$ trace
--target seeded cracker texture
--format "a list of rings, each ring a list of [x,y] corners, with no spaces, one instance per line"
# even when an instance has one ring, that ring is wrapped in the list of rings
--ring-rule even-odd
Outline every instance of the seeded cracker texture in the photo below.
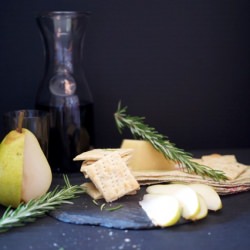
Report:
[[[121,157],[117,152],[110,153],[94,163],[90,165],[85,166],[83,171],[86,177],[87,175],[93,183],[103,196],[106,202],[110,202],[114,201],[123,196],[131,192],[135,191],[139,189],[139,184],[135,178],[132,174],[124,161]]]

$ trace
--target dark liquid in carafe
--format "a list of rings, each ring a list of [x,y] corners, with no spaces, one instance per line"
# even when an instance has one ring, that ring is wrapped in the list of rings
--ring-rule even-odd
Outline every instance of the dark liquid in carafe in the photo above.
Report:
[[[70,172],[79,172],[80,168],[81,162],[73,161],[73,158],[77,155],[92,148],[94,142],[93,133],[93,104],[80,105],[72,104],[68,105],[52,106],[38,106],[37,108],[44,110],[49,111],[50,117],[49,141],[48,152],[48,160],[53,172],[59,172],[63,173]]]

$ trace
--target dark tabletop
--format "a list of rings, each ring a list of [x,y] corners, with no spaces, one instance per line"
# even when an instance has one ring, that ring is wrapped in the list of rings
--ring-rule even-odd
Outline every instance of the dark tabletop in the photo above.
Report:
[[[200,249],[250,249],[250,192],[236,194],[222,197],[223,209],[219,212],[210,212],[207,218],[199,221],[171,227],[163,229],[132,230],[107,228],[99,226],[80,225],[64,223],[55,219],[48,215],[35,221],[23,227],[12,229],[6,233],[0,234],[0,249],[53,249],[57,250],[76,249],[103,249],[115,250],[132,249],[138,250],[143,249]],[[250,164],[250,149],[233,149],[229,150],[218,150],[215,152],[228,154],[232,153],[236,155],[238,161],[246,164]],[[198,157],[205,153],[214,153],[216,150],[206,151],[193,151],[193,154]],[[69,175],[69,179],[73,181],[76,179],[76,174]],[[61,177],[55,176],[54,182],[60,181]],[[0,214],[4,212],[4,207],[0,207]]]

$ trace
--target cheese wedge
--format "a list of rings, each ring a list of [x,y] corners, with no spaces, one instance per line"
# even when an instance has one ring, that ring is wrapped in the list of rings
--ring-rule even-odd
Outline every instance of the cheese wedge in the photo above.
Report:
[[[123,149],[133,149],[133,152],[131,157],[128,163],[128,165],[132,171],[147,170],[171,170],[175,169],[175,163],[167,159],[159,152],[148,142],[143,140],[134,140],[124,139],[121,145],[122,150]]]

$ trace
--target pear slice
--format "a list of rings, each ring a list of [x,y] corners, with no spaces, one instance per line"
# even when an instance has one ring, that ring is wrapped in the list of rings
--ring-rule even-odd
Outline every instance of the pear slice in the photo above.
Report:
[[[43,152],[37,139],[33,133],[26,129],[23,129],[23,133],[25,134],[24,147],[24,156],[23,175],[22,188],[21,197],[24,202],[27,202],[32,199],[39,197],[47,192],[51,184],[52,180],[52,176],[51,169],[47,160]]]
[[[7,206],[17,207],[21,201],[22,178],[23,174],[23,158],[24,136],[20,133],[15,132],[17,131],[11,131],[3,140],[0,146],[0,204]]]
[[[193,218],[199,213],[200,209],[200,205],[197,193],[190,187],[186,185],[182,184],[159,184],[157,185],[153,185],[148,187],[146,190],[149,194],[161,194],[172,195],[176,197],[180,203],[182,208],[182,217],[188,220],[192,219]]]
[[[211,186],[205,184],[197,183],[192,183],[194,184],[189,184],[190,187],[204,198],[205,201],[209,210],[217,211],[218,210],[222,209],[222,202],[219,195],[218,194]]]
[[[176,224],[179,220],[181,216],[181,207],[177,199],[173,196],[167,195],[145,194],[142,201],[139,202],[142,208],[146,213],[149,218],[155,226],[166,227],[168,227]]]
[[[194,221],[199,220],[205,218],[208,214],[208,210],[207,205],[203,197],[199,194],[198,193],[198,198],[200,206],[200,210],[198,214],[197,214],[193,217],[190,219]]]

